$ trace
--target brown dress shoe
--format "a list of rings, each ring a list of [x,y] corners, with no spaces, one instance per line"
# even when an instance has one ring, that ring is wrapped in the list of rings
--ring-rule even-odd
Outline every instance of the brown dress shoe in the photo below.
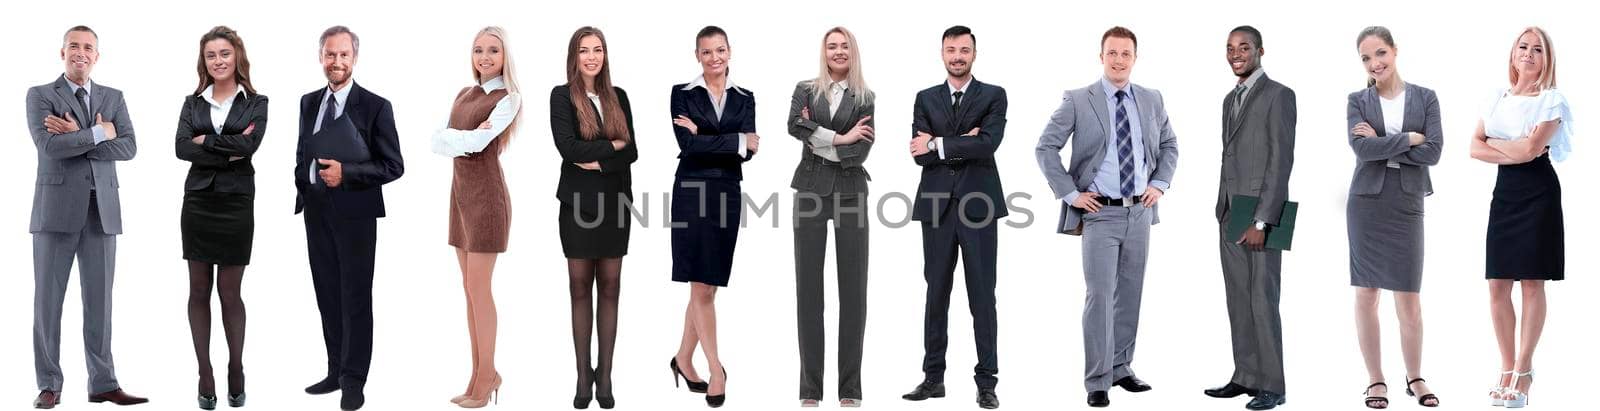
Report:
[[[119,405],[134,405],[148,402],[148,399],[131,395],[120,389],[107,392],[91,395],[87,401],[94,403],[110,402]]]
[[[35,409],[53,409],[59,402],[59,393],[54,391],[42,390],[36,398],[33,404]]]

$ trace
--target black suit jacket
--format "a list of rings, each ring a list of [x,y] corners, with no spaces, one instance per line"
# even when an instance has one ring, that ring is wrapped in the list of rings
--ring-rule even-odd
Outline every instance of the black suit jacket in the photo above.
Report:
[[[255,193],[253,158],[265,135],[268,121],[268,97],[263,95],[238,96],[227,115],[219,134],[215,129],[211,114],[211,106],[202,96],[194,95],[185,98],[178,123],[175,140],[176,157],[191,163],[184,187],[185,191],[207,191],[246,194]],[[203,144],[196,144],[191,140],[198,135],[206,136]],[[241,133],[252,124],[254,128],[248,136]],[[244,157],[230,162],[229,157]]]
[[[914,221],[937,222],[949,210],[959,205],[969,220],[976,222],[1008,216],[994,155],[1003,139],[1006,121],[1007,99],[1004,88],[973,80],[963,96],[959,112],[952,112],[951,90],[947,82],[919,92],[915,101],[913,117],[913,132],[924,132],[943,139],[944,159],[940,159],[938,149],[914,158],[915,163],[923,168],[912,215]],[[977,135],[965,136],[973,128],[981,129]]]
[[[615,150],[608,139],[601,138],[586,140],[581,137],[576,109],[570,98],[570,88],[566,85],[553,87],[550,97],[550,123],[555,146],[562,158],[557,193],[558,200],[569,204],[577,198],[580,212],[599,216],[601,196],[608,209],[620,203],[618,195],[632,198],[630,165],[638,159],[637,136],[634,132],[630,101],[625,91],[618,87],[612,87],[624,114],[630,140],[622,150]],[[573,163],[599,162],[600,170],[596,171],[583,169]],[[602,130],[606,119],[601,119]],[[601,109],[592,105],[597,112]]]
[[[755,133],[755,101],[752,92],[739,87],[734,87],[725,91],[723,115],[719,121],[706,89],[698,86],[685,91],[686,84],[673,85],[671,92],[671,115],[675,118],[681,114],[693,121],[698,129],[696,134],[690,134],[688,129],[674,125],[673,129],[680,149],[678,166],[675,175],[680,178],[742,180],[742,163],[752,158],[755,152],[748,150],[745,156],[738,155],[739,133]]]
[[[320,205],[329,208],[324,212],[332,212],[343,218],[377,218],[386,216],[381,186],[400,178],[404,171],[392,106],[389,101],[352,82],[352,88],[342,114],[351,120],[371,151],[371,161],[342,164],[343,182],[338,188],[328,189],[323,184],[312,185],[310,171],[314,161],[308,152],[310,138],[327,88],[320,88],[303,96],[300,102],[300,130],[296,153],[295,181],[298,189],[295,212],[299,213],[309,205]]]

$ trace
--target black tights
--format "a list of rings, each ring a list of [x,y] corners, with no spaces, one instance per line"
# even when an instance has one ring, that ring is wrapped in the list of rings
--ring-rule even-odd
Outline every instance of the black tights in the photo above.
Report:
[[[596,394],[603,397],[611,397],[611,384],[612,356],[615,344],[618,318],[618,306],[620,290],[620,274],[622,258],[600,259],[568,259],[569,280],[571,300],[572,326],[579,392],[587,392],[589,384],[594,384]],[[598,366],[593,368],[595,375],[591,380],[590,350],[591,332],[595,327],[600,332]],[[592,293],[596,288],[599,292],[598,315]],[[597,327],[592,326],[597,318],[599,323]]]
[[[188,314],[200,379],[199,391],[204,394],[215,395],[215,385],[210,356],[211,318],[210,299],[213,282],[213,268],[216,267],[215,277],[221,302],[222,321],[229,350],[228,393],[234,395],[244,392],[244,376],[242,370],[242,352],[245,336],[246,313],[240,290],[245,266],[215,266],[209,263],[189,261],[190,289],[188,304]]]

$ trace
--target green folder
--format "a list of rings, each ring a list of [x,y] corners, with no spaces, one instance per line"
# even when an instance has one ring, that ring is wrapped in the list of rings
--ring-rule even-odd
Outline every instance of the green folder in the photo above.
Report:
[[[1279,224],[1267,226],[1265,248],[1287,251],[1291,249],[1294,232],[1298,206],[1298,202],[1286,201],[1281,212]],[[1254,214],[1260,200],[1257,196],[1233,195],[1229,213],[1229,224],[1227,228],[1228,238],[1234,239],[1241,238],[1246,229],[1255,223]]]

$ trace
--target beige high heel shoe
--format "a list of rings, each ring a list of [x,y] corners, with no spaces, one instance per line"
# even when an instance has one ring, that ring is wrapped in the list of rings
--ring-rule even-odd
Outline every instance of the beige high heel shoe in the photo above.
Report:
[[[503,382],[497,372],[492,383],[488,385],[489,389],[489,395],[485,398],[481,399],[467,398],[462,401],[457,405],[463,408],[481,408],[486,406],[492,401],[497,405],[498,394],[498,390]]]

